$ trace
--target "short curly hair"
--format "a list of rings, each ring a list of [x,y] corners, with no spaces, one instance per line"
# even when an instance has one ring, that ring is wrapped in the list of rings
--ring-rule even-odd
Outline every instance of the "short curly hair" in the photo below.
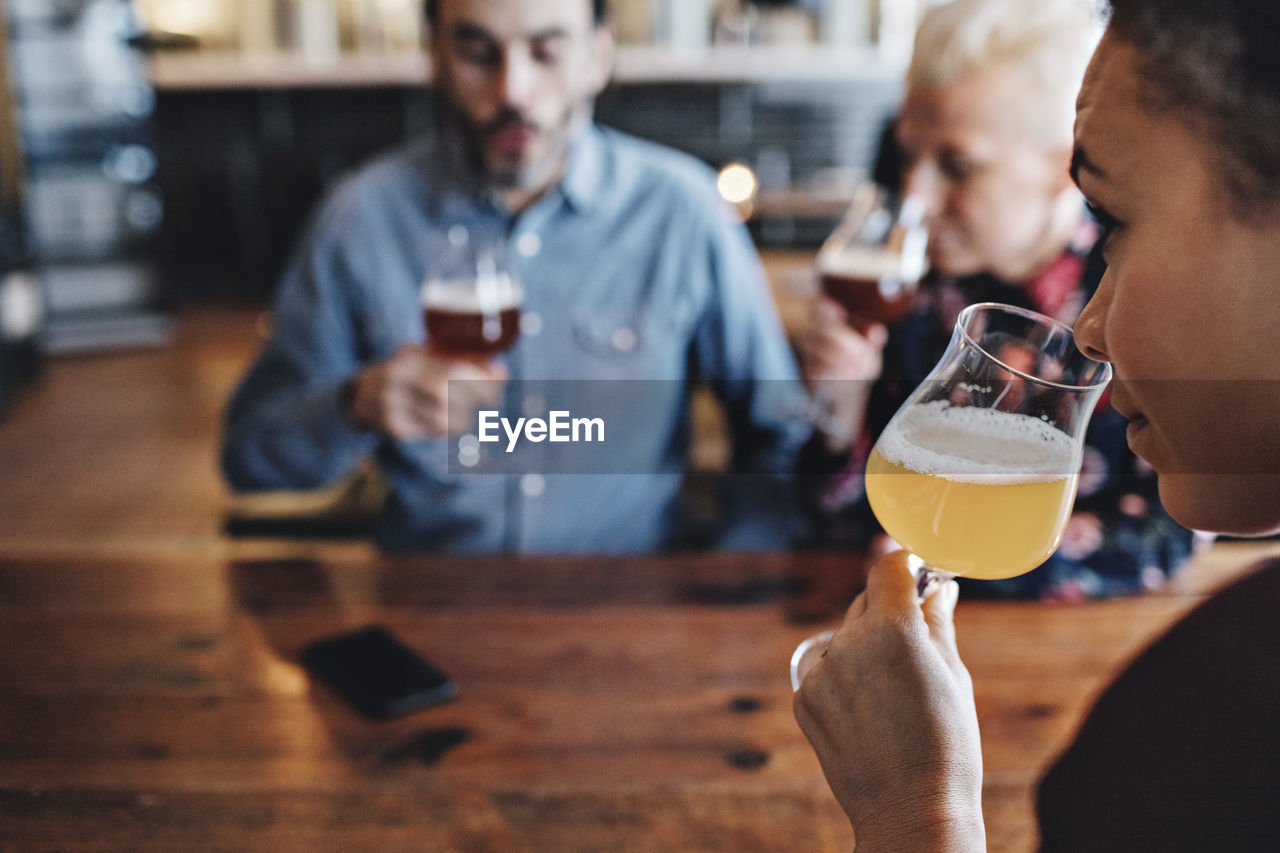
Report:
[[[906,81],[909,89],[929,89],[949,85],[973,73],[1000,66],[1011,68],[1026,84],[1026,98],[1010,108],[1016,112],[1021,126],[1056,145],[1070,145],[1075,112],[1075,97],[1102,29],[1094,8],[1085,0],[954,0],[931,9],[919,24]]]
[[[1272,209],[1280,200],[1280,52],[1275,37],[1280,28],[1280,5],[1274,0],[1109,0],[1109,30],[1113,37],[1137,50],[1144,99],[1152,110],[1177,113],[1222,156],[1218,177],[1244,219]]]

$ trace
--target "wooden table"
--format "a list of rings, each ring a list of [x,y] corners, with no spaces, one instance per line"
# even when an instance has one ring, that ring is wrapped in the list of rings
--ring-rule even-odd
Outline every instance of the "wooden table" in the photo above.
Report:
[[[28,850],[337,850],[542,851],[611,850],[838,851],[852,847],[852,835],[792,717],[786,662],[795,644],[841,610],[859,583],[858,559],[840,555],[486,559],[394,559],[323,548],[310,556],[0,556],[0,848]],[[962,601],[957,616],[962,649],[975,677],[986,759],[986,806],[991,850],[1029,850],[1036,843],[1030,798],[1038,772],[1069,737],[1089,699],[1121,662],[1266,546],[1214,546],[1168,591],[1137,599],[1070,606]],[[312,638],[379,621],[455,676],[461,693],[454,702],[391,722],[369,722],[355,715],[299,667],[299,649]]]
[[[853,838],[792,718],[785,663],[795,643],[842,612],[859,582],[858,560],[848,556],[691,557],[505,560],[388,560],[359,543],[227,540],[220,527],[230,500],[214,466],[222,406],[259,342],[254,312],[205,310],[183,314],[173,347],[51,362],[43,380],[0,423],[0,850],[540,851],[615,850],[847,851]],[[1069,738],[1090,698],[1138,648],[1271,545],[1219,544],[1196,560],[1169,589],[1143,598],[1068,606],[961,601],[957,618],[961,648],[975,677],[986,759],[986,809],[991,850],[1026,851],[1036,845],[1031,796],[1040,770]],[[455,703],[382,725],[358,719],[298,667],[298,649],[310,639],[377,620],[454,674],[462,693]],[[774,260],[774,272],[792,270],[801,307],[808,257]]]

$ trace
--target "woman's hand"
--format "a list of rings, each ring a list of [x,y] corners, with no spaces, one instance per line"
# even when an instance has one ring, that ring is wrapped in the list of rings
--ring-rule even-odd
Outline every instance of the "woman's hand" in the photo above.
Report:
[[[882,370],[882,352],[888,338],[887,327],[878,323],[852,323],[848,314],[839,303],[824,295],[815,301],[811,322],[800,343],[801,357],[805,378],[811,381],[834,380],[852,380],[873,381],[879,378]]]
[[[827,297],[820,297],[815,304],[812,321],[800,344],[802,371],[816,396],[829,410],[820,426],[831,452],[842,452],[850,447],[862,428],[871,386],[881,375],[883,350],[888,338],[886,326],[874,324],[855,330],[842,306]]]
[[[860,851],[889,850],[985,850],[981,810],[982,756],[971,679],[956,650],[952,617],[959,589],[953,580],[937,585],[922,604],[917,602],[915,579],[902,550],[882,557],[870,570],[866,589],[852,604],[826,655],[809,671],[794,698],[797,721],[815,749],[832,790],[852,822]]]

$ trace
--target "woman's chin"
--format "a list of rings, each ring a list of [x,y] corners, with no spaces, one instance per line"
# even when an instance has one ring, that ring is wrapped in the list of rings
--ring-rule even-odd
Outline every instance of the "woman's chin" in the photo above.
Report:
[[[1280,476],[1267,474],[1160,474],[1159,479],[1159,495],[1164,508],[1175,521],[1187,528],[1242,537],[1258,537],[1280,532]]]

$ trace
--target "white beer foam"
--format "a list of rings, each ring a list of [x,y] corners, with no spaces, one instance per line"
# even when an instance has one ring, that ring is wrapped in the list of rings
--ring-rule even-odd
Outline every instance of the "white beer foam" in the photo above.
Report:
[[[886,460],[915,471],[955,481],[993,485],[1051,482],[1078,473],[1081,451],[1068,435],[1049,423],[1031,416],[975,407],[953,407],[945,399],[909,407],[892,421],[879,440],[877,447]]]
[[[451,279],[430,281],[423,287],[422,300],[423,306],[446,312],[469,314],[494,313],[520,307],[522,302],[522,292],[519,286],[509,274],[499,273],[479,285],[475,280]]]
[[[898,278],[908,281],[918,280],[924,273],[924,257],[916,258],[874,247],[860,247],[854,246],[838,251],[821,251],[817,260],[818,271],[825,274],[875,281],[885,278]]]

